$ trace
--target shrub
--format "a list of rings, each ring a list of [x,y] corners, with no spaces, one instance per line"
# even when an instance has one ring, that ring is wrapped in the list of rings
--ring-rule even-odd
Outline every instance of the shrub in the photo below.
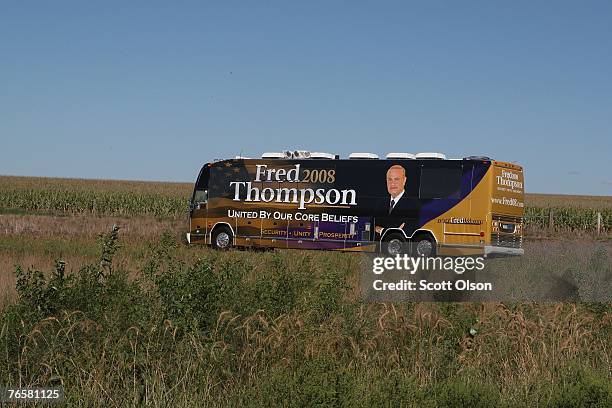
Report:
[[[598,374],[579,366],[573,365],[567,370],[562,382],[553,388],[550,402],[547,405],[551,407],[562,408],[597,407],[603,408],[612,406],[612,383],[605,373]]]

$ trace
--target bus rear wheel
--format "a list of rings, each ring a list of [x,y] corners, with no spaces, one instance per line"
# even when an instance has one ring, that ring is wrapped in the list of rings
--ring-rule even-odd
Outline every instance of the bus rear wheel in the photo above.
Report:
[[[231,231],[228,227],[224,226],[220,226],[213,231],[212,238],[212,244],[213,248],[221,250],[227,250],[233,246],[233,235]]]
[[[428,234],[424,234],[419,234],[411,240],[412,255],[417,256],[434,257],[436,254],[436,243],[434,239]]]
[[[384,237],[382,244],[382,252],[387,255],[394,256],[405,252],[405,239],[402,234],[398,233],[391,233]]]

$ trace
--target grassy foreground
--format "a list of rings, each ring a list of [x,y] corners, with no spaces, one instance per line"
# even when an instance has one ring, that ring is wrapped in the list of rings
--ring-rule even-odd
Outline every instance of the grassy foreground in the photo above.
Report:
[[[513,304],[495,303],[366,303],[360,300],[358,255],[345,253],[292,251],[256,253],[247,251],[216,252],[203,248],[188,248],[166,233],[155,244],[138,246],[137,262],[127,265],[115,262],[132,245],[121,248],[117,231],[101,238],[95,260],[70,273],[64,263],[59,261],[51,271],[18,268],[16,277],[17,299],[1,311],[0,350],[4,361],[0,366],[0,376],[6,384],[25,386],[64,385],[69,404],[95,406],[149,405],[154,406],[484,406],[604,406],[612,406],[610,351],[612,311],[610,304],[532,303]]]
[[[63,384],[70,406],[378,406],[549,407],[612,406],[612,367],[610,360],[612,309],[611,303],[364,303],[359,287],[359,255],[345,253],[293,251],[267,252],[234,251],[221,253],[180,243],[186,227],[185,211],[192,184],[9,177],[0,177],[0,385],[39,387]],[[573,230],[580,234],[556,234],[565,241],[526,242],[528,255],[513,264],[498,264],[521,280],[545,271],[579,275],[584,270],[596,268],[604,278],[612,273],[610,234],[591,239],[584,231],[593,229],[595,212],[602,212],[604,229],[612,229],[612,197],[527,195],[528,234],[548,230],[550,207],[554,211],[556,231]],[[97,233],[121,224],[122,230],[96,240]],[[604,280],[588,287],[605,292],[612,283]]]

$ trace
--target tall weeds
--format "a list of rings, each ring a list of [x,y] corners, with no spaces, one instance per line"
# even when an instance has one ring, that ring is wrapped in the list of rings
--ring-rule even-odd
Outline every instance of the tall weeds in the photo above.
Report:
[[[121,252],[117,229],[100,238],[100,260],[71,273],[60,260],[51,272],[17,268],[18,303],[5,307],[1,315],[0,346],[3,362],[0,366],[2,383],[24,387],[63,384],[69,404],[97,406],[149,405],[154,406],[260,406],[264,405],[307,406],[578,406],[587,400],[593,406],[610,406],[612,391],[610,387],[610,305],[565,304],[441,303],[363,303],[356,288],[359,259],[351,254],[286,252],[267,253],[198,251],[193,262],[177,259],[178,244],[169,234],[149,248],[138,273],[124,270],[113,263],[114,255]]]

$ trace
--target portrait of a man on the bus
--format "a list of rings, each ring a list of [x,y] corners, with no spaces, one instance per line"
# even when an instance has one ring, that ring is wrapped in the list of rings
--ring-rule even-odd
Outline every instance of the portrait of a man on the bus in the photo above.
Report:
[[[386,187],[388,195],[378,203],[376,214],[376,223],[375,232],[379,234],[383,233],[385,228],[401,228],[409,237],[417,227],[416,223],[419,207],[419,203],[418,199],[410,197],[406,194],[406,181],[407,183],[406,171],[404,167],[398,164],[390,166],[386,173]]]

